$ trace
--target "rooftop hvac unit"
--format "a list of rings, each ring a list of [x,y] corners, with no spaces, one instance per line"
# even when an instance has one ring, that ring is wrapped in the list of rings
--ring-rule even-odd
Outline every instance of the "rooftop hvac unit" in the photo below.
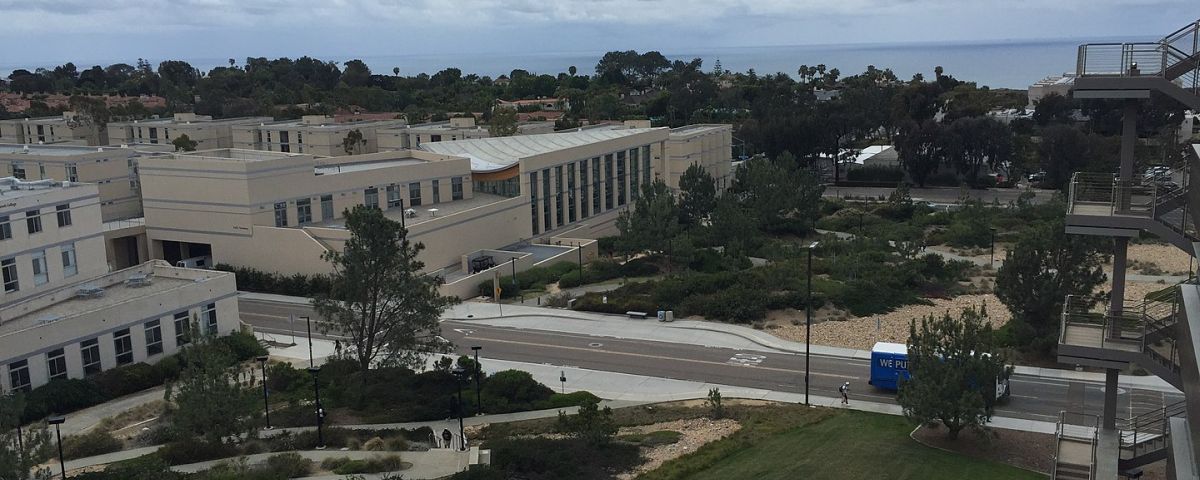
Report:
[[[59,321],[63,317],[56,315],[50,315],[41,318],[37,320],[37,325],[48,325]]]
[[[130,276],[125,282],[125,286],[132,288],[139,288],[152,285],[152,278],[150,275],[143,273],[139,273]]]
[[[104,289],[93,285],[86,285],[79,288],[76,292],[76,298],[98,298],[103,297],[105,293]]]

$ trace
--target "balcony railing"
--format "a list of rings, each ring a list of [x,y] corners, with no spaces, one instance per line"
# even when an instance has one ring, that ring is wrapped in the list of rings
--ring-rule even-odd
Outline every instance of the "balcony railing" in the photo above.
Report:
[[[1147,453],[1146,443],[1165,438],[1169,433],[1169,418],[1176,416],[1184,415],[1186,411],[1186,401],[1179,401],[1125,420],[1120,421],[1118,427],[1121,431],[1120,438],[1120,446],[1124,458],[1133,458]],[[1165,443],[1159,443],[1158,447],[1165,448]]]
[[[1143,352],[1149,351],[1170,361],[1177,360],[1173,336],[1170,329],[1174,327],[1179,310],[1178,290],[1169,288],[1153,294],[1145,300],[1125,300],[1117,313],[1110,304],[1098,301],[1092,296],[1068,295],[1064,302],[1060,343],[1069,343],[1068,330],[1071,326],[1093,327],[1103,332],[1095,346],[1101,348],[1113,346],[1113,342],[1118,342],[1121,347],[1137,346]]]
[[[1095,469],[1100,426],[1100,417],[1095,415],[1061,411],[1057,422],[1055,435],[1057,447],[1051,478],[1052,480],[1058,478],[1058,470],[1060,463],[1066,463],[1073,466],[1082,467],[1087,466],[1087,478],[1094,479],[1096,474]],[[1063,449],[1064,440],[1089,444],[1090,448],[1090,459],[1075,458],[1067,454]],[[1087,461],[1086,465],[1081,461]]]
[[[1137,76],[1158,76],[1174,81],[1182,87],[1195,90],[1200,73],[1194,61],[1194,56],[1200,49],[1200,20],[1185,26],[1156,42],[1112,43],[1097,43],[1080,45],[1078,49],[1077,76],[1110,76],[1114,77]]]
[[[1154,217],[1160,186],[1153,183],[1144,183],[1139,180],[1119,180],[1115,174],[1076,172],[1072,177],[1069,193],[1068,213],[1084,215],[1118,215],[1150,218]]]

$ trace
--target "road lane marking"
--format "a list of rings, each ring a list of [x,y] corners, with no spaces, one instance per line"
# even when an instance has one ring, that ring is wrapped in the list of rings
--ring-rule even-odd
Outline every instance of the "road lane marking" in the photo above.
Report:
[[[693,359],[646,354],[622,352],[607,350],[599,350],[591,348],[575,347],[509,340],[505,340],[482,337],[474,337],[474,341],[490,341],[500,343],[576,351],[601,352],[616,355],[652,359],[722,366],[729,365],[725,362]],[[810,372],[811,376],[821,376],[853,380],[861,380],[861,377]],[[795,374],[803,371],[771,367],[759,367],[764,370]]]
[[[738,353],[729,359],[726,363],[731,365],[746,366],[759,366],[766,358],[766,356],[754,354]]]

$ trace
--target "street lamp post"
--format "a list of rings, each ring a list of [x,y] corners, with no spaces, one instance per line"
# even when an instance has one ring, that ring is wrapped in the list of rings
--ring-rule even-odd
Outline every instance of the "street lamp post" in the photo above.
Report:
[[[462,395],[462,388],[461,381],[466,372],[461,366],[456,366],[452,372],[456,380],[457,393],[456,400],[456,407],[460,429],[460,450],[465,451],[466,447],[465,430],[463,418]]]
[[[990,230],[991,237],[990,248],[990,258],[989,267],[995,268],[994,267],[995,242],[996,228],[992,227]]]
[[[309,316],[302,317],[306,321],[306,326],[308,339],[308,343],[310,358],[310,370],[314,365],[313,348],[311,330],[311,320]]]
[[[308,371],[312,374],[315,400],[315,411],[318,439],[318,444],[316,449],[321,450],[326,448],[323,438],[323,420],[325,415],[320,398],[319,383],[318,379],[319,375],[320,367],[309,367]]]
[[[580,284],[584,284],[583,273],[582,250],[582,244],[578,245],[577,244],[578,266],[579,268]]]
[[[262,392],[263,394],[266,431],[272,429],[272,425],[270,419],[270,415],[268,395],[267,376],[265,367],[268,360],[268,356],[265,355],[255,358],[260,363],[261,371]]]
[[[512,283],[515,291],[517,290],[518,284],[516,277],[516,269],[515,262],[516,258],[515,256],[510,259],[510,261],[512,268]]]
[[[67,478],[65,467],[65,463],[61,438],[60,425],[65,422],[65,417],[60,415],[48,417],[47,422],[55,426],[61,473],[63,479]]]
[[[474,353],[475,369],[474,374],[477,403],[476,415],[483,413],[481,401],[481,391],[480,386],[481,366],[479,362],[479,352],[482,347],[477,345],[470,348]]]
[[[810,356],[811,344],[812,312],[812,260],[813,252],[820,243],[813,241],[808,248],[807,265],[807,289],[806,312],[806,333],[805,356],[805,376],[804,380],[805,386],[805,404],[809,405]]]

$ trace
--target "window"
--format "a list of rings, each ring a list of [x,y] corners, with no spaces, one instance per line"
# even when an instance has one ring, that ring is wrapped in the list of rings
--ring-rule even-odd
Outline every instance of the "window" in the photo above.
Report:
[[[70,206],[69,204],[56,205],[56,214],[58,227],[64,227],[72,225],[72,220]]]
[[[567,166],[567,186],[568,222],[576,222],[576,193],[575,186],[576,176],[574,163],[569,163]]]
[[[50,380],[67,378],[67,370],[66,365],[65,352],[63,347],[47,352],[47,366],[48,376]]]
[[[641,183],[639,172],[640,163],[639,162],[639,150],[636,148],[629,150],[630,187],[630,198],[635,201],[638,197]]]
[[[157,128],[151,127],[153,128],[149,128],[149,133],[150,143],[153,144],[157,144],[158,142]]]
[[[201,312],[201,318],[204,322],[206,334],[216,336],[219,332],[219,328],[217,320],[216,303],[208,303]]]
[[[290,152],[289,136],[287,131],[281,131],[279,135],[281,145],[280,146],[280,152]]]
[[[43,229],[39,210],[31,210],[26,212],[27,227],[29,235],[41,232]]]
[[[552,223],[550,197],[551,199],[551,180],[550,169],[542,169],[541,176],[541,187],[543,199],[542,201],[543,223],[543,229],[548,231],[554,228]]]
[[[297,131],[296,134],[296,142],[298,147],[298,151],[299,153],[303,153],[303,138],[302,131]]]
[[[278,202],[274,204],[274,219],[276,227],[284,227],[288,226],[287,211],[287,202]]]
[[[387,208],[403,207],[403,203],[401,197],[400,186],[393,184],[386,187]]]
[[[39,177],[39,179],[45,179],[47,178],[46,171],[44,163],[38,163]]]
[[[44,250],[33,253],[31,257],[32,270],[33,272],[35,285],[42,285],[48,282],[47,264],[45,252]]]
[[[0,240],[12,239],[12,231],[11,226],[10,219],[8,215],[2,215],[0,218]]]
[[[176,341],[176,346],[182,346],[190,343],[190,339],[191,327],[189,319],[189,314],[186,310],[181,312],[176,312],[173,317]]]
[[[114,347],[117,365],[125,365],[133,362],[132,342],[129,328],[118,330],[113,333]]]
[[[144,325],[145,340],[147,353],[147,357],[163,353],[161,326],[159,320],[152,320]]]
[[[419,182],[413,182],[408,185],[409,194],[410,206],[418,206],[422,205],[422,197],[421,186]]]
[[[616,164],[617,168],[617,173],[616,177],[617,185],[617,205],[625,205],[627,197],[626,174],[626,164],[625,151],[617,152],[617,160]]]
[[[22,162],[18,161],[12,161],[11,164],[12,176],[23,180],[27,178],[27,174]]]
[[[98,344],[98,339],[94,338],[80,342],[82,364],[85,376],[102,371],[100,352]]]
[[[642,183],[650,185],[652,176],[651,171],[651,161],[650,146],[643,146],[641,155],[643,164],[642,172],[643,176]]]
[[[430,142],[439,142],[443,139],[442,138],[440,134],[434,134],[430,136]]]
[[[6,293],[19,291],[19,283],[17,273],[16,263],[14,258],[8,258],[6,259],[0,260],[0,273],[2,273],[3,286]]]
[[[556,226],[560,226],[564,224],[564,208],[563,201],[564,197],[563,188],[564,183],[563,166],[560,165],[555,167],[555,214]]]
[[[580,162],[579,174],[580,178],[580,218],[587,218],[589,215],[589,203],[590,199],[588,177],[588,160],[585,159]]]
[[[432,195],[433,203],[436,204],[440,203],[440,187],[439,183],[440,183],[438,179],[432,179]]]
[[[323,195],[320,197],[322,217],[322,221],[327,221],[333,219],[334,217],[333,200],[332,195]]]
[[[614,186],[614,168],[613,155],[609,154],[605,156],[604,171],[604,181],[606,193],[604,201],[605,205],[605,210],[611,210],[614,206],[615,189]]]
[[[12,391],[25,391],[27,392],[31,390],[31,384],[27,359],[8,363],[8,368],[10,380],[10,386]]]
[[[75,244],[71,243],[61,247],[61,255],[64,277],[70,277],[76,275],[78,271]]]
[[[311,199],[307,198],[296,200],[297,216],[297,224],[306,224],[312,222],[312,216]]]
[[[462,200],[464,197],[463,185],[463,181],[461,177],[454,177],[451,179],[452,189],[452,200]]]
[[[531,206],[532,234],[539,234],[538,211],[538,176],[537,172],[530,172],[528,175],[529,179]]]
[[[378,208],[379,206],[378,191],[376,187],[367,188],[364,192],[364,205],[371,207]]]

